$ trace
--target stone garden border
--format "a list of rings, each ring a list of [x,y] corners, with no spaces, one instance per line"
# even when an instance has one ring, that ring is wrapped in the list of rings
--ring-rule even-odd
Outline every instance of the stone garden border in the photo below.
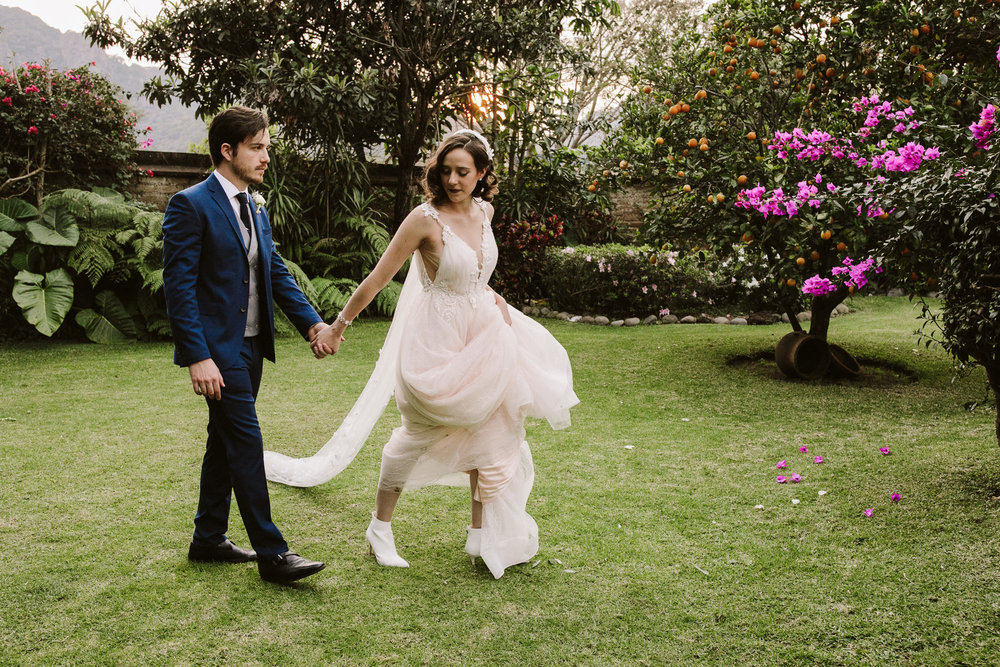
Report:
[[[703,313],[696,316],[688,315],[679,318],[671,313],[663,316],[650,315],[643,319],[636,317],[612,320],[602,315],[577,315],[562,311],[555,311],[548,308],[525,305],[520,309],[524,314],[533,317],[556,319],[576,323],[590,324],[600,326],[630,326],[668,324],[707,324],[754,325],[772,324],[780,322],[789,323],[788,314],[779,315],[769,312],[757,312],[744,316],[710,316]],[[834,317],[850,313],[850,308],[842,302],[836,306],[832,315]],[[804,311],[797,314],[797,319],[801,322],[810,321],[811,311]]]

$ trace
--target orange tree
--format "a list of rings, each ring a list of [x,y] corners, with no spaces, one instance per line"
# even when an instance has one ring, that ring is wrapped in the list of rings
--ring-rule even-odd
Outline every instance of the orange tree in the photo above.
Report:
[[[791,314],[809,304],[814,312],[809,332],[826,339],[831,311],[858,284],[841,275],[836,290],[818,295],[802,294],[803,282],[814,276],[832,278],[831,271],[849,257],[855,263],[876,255],[898,222],[871,204],[869,190],[880,176],[892,179],[897,173],[875,173],[857,161],[877,158],[910,142],[933,149],[936,125],[966,125],[977,120],[986,85],[990,85],[1000,27],[996,5],[989,2],[904,2],[852,3],[827,0],[760,2],[749,0],[724,0],[709,8],[704,29],[679,36],[667,62],[650,62],[634,72],[634,93],[623,108],[622,130],[605,144],[605,176],[597,174],[602,183],[642,180],[653,187],[653,201],[642,232],[646,242],[715,251],[744,267],[744,280],[778,308]],[[765,201],[791,201],[795,212],[739,208],[740,192],[764,187]],[[859,134],[874,104],[855,112],[851,105],[878,96],[880,135],[864,143]],[[825,132],[845,151],[840,157],[827,150],[800,157],[801,150],[816,145],[799,137],[820,137]],[[912,276],[897,265],[912,260],[894,255],[880,258],[892,280]],[[922,125],[911,127],[912,117],[906,116],[904,131],[893,131],[905,109],[914,109]],[[789,139],[805,145],[788,147]],[[789,157],[777,157],[783,146]]]

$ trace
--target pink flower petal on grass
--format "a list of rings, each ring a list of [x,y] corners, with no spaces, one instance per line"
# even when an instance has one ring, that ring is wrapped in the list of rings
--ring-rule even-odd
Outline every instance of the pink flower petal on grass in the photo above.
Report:
[[[890,455],[891,453],[889,447],[880,447],[879,450],[881,454],[886,455]]]
[[[777,483],[782,484],[786,482],[787,478],[783,475],[779,475],[776,479]]]
[[[864,516],[869,517],[873,517],[874,512],[874,508],[868,508],[864,510]]]
[[[799,448],[800,452],[806,453],[808,452],[808,448],[807,446],[803,446]]]
[[[820,464],[824,462],[823,457],[821,456],[815,456],[813,462],[816,464]]]
[[[785,460],[781,460],[776,464],[776,468],[780,469],[784,469],[785,468],[787,464]]]
[[[801,481],[801,475],[797,473],[793,473],[790,478],[793,483],[797,483]]]
[[[891,501],[894,502],[899,502],[901,499],[901,495],[898,493],[893,493],[890,497]]]

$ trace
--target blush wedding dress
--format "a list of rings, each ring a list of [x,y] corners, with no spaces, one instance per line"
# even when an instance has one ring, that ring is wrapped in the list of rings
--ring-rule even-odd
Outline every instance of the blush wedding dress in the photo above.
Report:
[[[430,278],[420,251],[415,251],[394,318],[374,371],[353,409],[329,442],[312,457],[297,459],[265,451],[267,479],[295,486],[310,486],[328,481],[352,461],[394,392],[402,422],[383,449],[379,489],[410,489],[433,483],[468,485],[467,471],[478,470],[478,500],[484,504],[480,556],[497,579],[508,566],[528,561],[539,550],[537,525],[525,508],[534,478],[534,467],[524,428],[525,417],[545,418],[555,430],[570,425],[569,409],[579,402],[573,390],[572,371],[566,351],[544,327],[511,307],[508,326],[487,285],[497,262],[497,248],[484,203],[477,199],[483,218],[479,253],[452,231],[429,202],[422,205],[423,213],[439,223],[443,243],[440,257],[426,257],[435,277]]]

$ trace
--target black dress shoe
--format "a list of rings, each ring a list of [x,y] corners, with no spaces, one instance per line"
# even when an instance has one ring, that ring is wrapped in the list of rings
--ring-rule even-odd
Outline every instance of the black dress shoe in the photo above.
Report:
[[[290,583],[311,575],[322,570],[326,565],[322,562],[312,561],[302,558],[291,550],[276,556],[258,558],[258,566],[260,577],[264,580],[276,583]]]
[[[257,557],[255,551],[241,548],[227,539],[221,543],[213,546],[199,545],[192,542],[189,548],[188,557],[190,561],[201,562],[242,563],[256,561]]]

